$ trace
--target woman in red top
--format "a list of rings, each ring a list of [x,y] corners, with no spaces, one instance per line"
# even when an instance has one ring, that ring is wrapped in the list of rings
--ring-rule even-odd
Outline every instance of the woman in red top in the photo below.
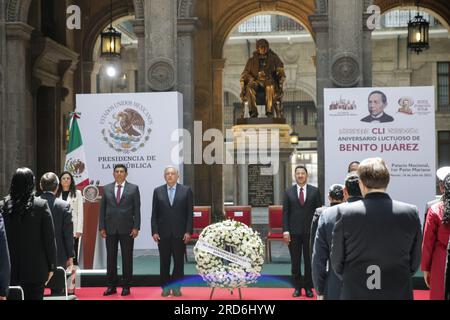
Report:
[[[450,174],[444,178],[444,194],[441,201],[430,208],[427,215],[424,234],[424,238],[422,246],[422,259],[421,268],[424,274],[425,281],[430,290],[430,300],[444,300],[444,283],[447,253],[447,246],[449,242],[450,234]]]

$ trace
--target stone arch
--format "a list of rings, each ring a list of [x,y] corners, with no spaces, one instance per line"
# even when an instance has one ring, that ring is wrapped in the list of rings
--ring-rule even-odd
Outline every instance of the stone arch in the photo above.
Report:
[[[431,13],[435,16],[442,20],[440,21],[445,23],[446,28],[450,31],[450,6],[449,8],[447,0],[424,0],[420,2],[420,8]],[[416,2],[413,0],[374,0],[373,3],[381,7],[381,12],[384,13],[395,8],[408,7],[416,7]]]
[[[298,2],[290,2],[284,1],[274,2],[272,6],[262,7],[260,1],[254,1],[250,3],[246,2],[241,4],[234,9],[229,11],[219,20],[217,29],[213,36],[213,50],[212,55],[213,59],[222,59],[223,55],[223,48],[229,35],[239,22],[250,16],[266,12],[277,13],[288,16],[300,23],[313,35],[314,35],[308,16],[313,13],[314,9]]]
[[[240,86],[234,83],[227,81],[223,83],[223,93],[228,92],[234,95],[239,98],[240,96],[240,90],[241,92]]]
[[[300,80],[297,80],[295,84],[296,85],[287,86],[284,88],[285,92],[289,90],[290,91],[295,91],[297,90],[302,91],[307,94],[311,97],[315,105],[315,106],[317,110],[317,97],[316,88],[308,83]]]
[[[109,15],[105,15],[103,10],[99,10],[95,16],[90,19],[90,24],[85,29],[89,30],[84,37],[83,44],[82,59],[85,61],[91,61],[97,39],[102,30],[110,24],[111,18]],[[127,4],[125,3],[121,3],[120,6],[113,7],[112,17],[114,21],[120,18],[130,15]],[[109,12],[109,6],[108,9]]]

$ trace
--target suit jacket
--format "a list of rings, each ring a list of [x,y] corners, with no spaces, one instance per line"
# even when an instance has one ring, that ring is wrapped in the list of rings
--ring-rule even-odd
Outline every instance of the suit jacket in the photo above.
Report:
[[[307,184],[306,191],[306,198],[303,208],[300,204],[297,192],[297,185],[294,185],[285,192],[283,204],[283,232],[287,231],[291,234],[301,235],[302,234],[309,234],[314,213],[316,209],[322,206],[322,202],[319,189],[311,185]]]
[[[363,200],[337,207],[337,217],[332,239],[331,264],[337,275],[341,277],[343,281],[341,299],[413,299],[412,277],[416,272],[420,264],[422,235],[420,221],[417,207],[412,205],[392,200],[387,193],[369,193]],[[371,276],[377,273],[371,270],[370,266],[378,266],[380,270],[381,289],[369,289],[368,284],[373,283]]]
[[[55,197],[54,193],[45,192],[39,197],[47,201],[52,215],[55,232],[56,243],[57,247],[57,265],[65,268],[68,258],[74,257],[74,249],[73,230],[72,215],[69,203]]]
[[[76,196],[72,197],[70,193],[69,194],[67,200],[69,204],[72,211],[72,215],[73,229],[74,236],[78,233],[83,233],[83,198],[82,194],[80,190],[76,190]],[[58,198],[62,200],[62,195],[61,194]]]
[[[5,298],[8,294],[8,291],[10,279],[11,268],[10,261],[9,252],[6,234],[2,213],[0,208],[0,296]]]
[[[123,189],[119,205],[116,201],[116,196],[114,192],[115,182],[104,186],[104,194],[101,201],[99,224],[99,229],[106,229],[107,234],[114,234],[117,232],[120,234],[130,234],[133,228],[134,229],[140,230],[141,217],[140,204],[141,206],[139,188],[138,186],[127,181]]]
[[[32,211],[28,214],[4,214],[6,234],[7,233],[11,264],[11,285],[29,284],[42,285],[47,281],[49,272],[56,270],[56,245],[52,215],[49,207],[47,201],[35,197]]]
[[[190,187],[179,184],[177,184],[172,207],[170,203],[167,192],[167,185],[165,184],[154,189],[152,208],[152,215],[151,220],[152,234],[159,234],[161,238],[173,237],[182,239],[185,233],[193,234],[193,195]]]
[[[332,268],[330,262],[330,257],[332,238],[332,233],[335,223],[337,215],[337,210],[336,205],[325,209],[319,214],[317,226],[313,234],[314,239],[311,243],[312,249],[312,274],[314,286],[318,295],[324,295],[326,300],[339,300],[341,292],[342,282],[338,277]],[[352,197],[348,199],[347,203],[351,203],[362,199],[358,197]],[[315,219],[318,212],[320,207],[315,214]],[[345,203],[339,205],[345,205]]]
[[[313,218],[311,223],[310,240],[310,249],[311,255],[312,255],[314,244],[315,239],[318,226],[320,217],[321,217],[323,212],[327,210],[330,207],[324,206],[317,208],[315,212],[314,213]]]
[[[373,121],[378,121],[382,123],[393,122],[394,120],[395,119],[391,116],[385,113],[383,113],[383,115],[379,118],[374,118],[370,115],[367,116],[360,120],[363,122],[369,122],[369,123]]]

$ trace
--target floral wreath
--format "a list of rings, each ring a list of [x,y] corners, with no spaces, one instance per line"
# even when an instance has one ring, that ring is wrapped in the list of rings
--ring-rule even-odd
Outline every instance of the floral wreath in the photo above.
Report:
[[[210,287],[226,288],[230,289],[244,287],[256,282],[260,275],[264,261],[264,246],[258,232],[254,231],[246,225],[240,222],[232,220],[227,220],[214,224],[210,225],[203,230],[194,248],[194,252],[198,271],[203,280],[207,282]],[[224,253],[228,258],[220,257],[220,252]]]

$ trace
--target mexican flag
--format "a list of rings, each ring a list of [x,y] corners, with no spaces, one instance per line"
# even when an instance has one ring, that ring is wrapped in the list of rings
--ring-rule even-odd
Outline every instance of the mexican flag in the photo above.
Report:
[[[66,156],[65,166],[65,170],[70,172],[73,176],[75,181],[75,185],[79,188],[89,185],[89,178],[86,164],[86,160],[84,148],[81,134],[77,120],[81,116],[77,113],[73,113],[72,116],[69,132],[69,141]]]

